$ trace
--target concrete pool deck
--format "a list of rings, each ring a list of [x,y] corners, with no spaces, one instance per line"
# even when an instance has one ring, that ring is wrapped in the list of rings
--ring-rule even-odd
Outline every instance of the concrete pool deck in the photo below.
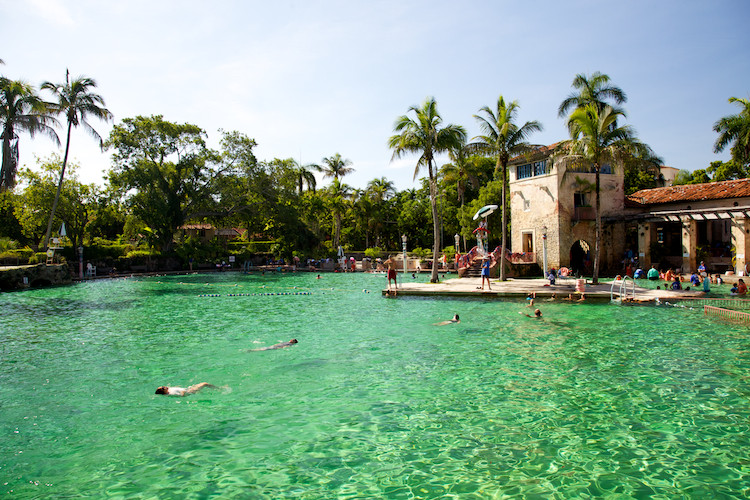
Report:
[[[576,281],[572,279],[558,280],[554,286],[550,286],[548,280],[540,278],[532,279],[511,278],[504,282],[495,279],[491,279],[492,290],[481,290],[481,278],[447,278],[438,283],[412,283],[408,277],[402,283],[402,274],[398,275],[398,296],[442,296],[496,298],[525,298],[530,293],[535,293],[537,298],[549,298],[554,294],[561,300],[567,298],[572,293],[577,301],[581,296],[576,291]],[[656,300],[667,300],[702,298],[705,294],[699,289],[682,290],[676,291],[643,288],[635,285],[635,301],[648,302]],[[587,280],[584,294],[587,301],[609,301],[611,296],[612,281],[593,285]],[[629,296],[632,294],[633,280],[628,280],[626,284]],[[620,281],[614,287],[615,296],[619,297]],[[387,294],[387,289],[383,289],[383,295]]]

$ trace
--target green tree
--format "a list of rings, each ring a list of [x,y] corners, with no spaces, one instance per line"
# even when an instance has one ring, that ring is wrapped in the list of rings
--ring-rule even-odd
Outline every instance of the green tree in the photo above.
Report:
[[[352,162],[348,159],[343,159],[339,153],[337,153],[330,157],[323,158],[322,163],[323,161],[322,171],[325,177],[332,177],[336,180],[355,171],[351,166]]]
[[[724,117],[717,121],[714,125],[713,130],[720,134],[714,145],[714,153],[721,153],[728,145],[732,144],[731,149],[732,159],[741,165],[746,166],[750,163],[750,99],[743,99],[731,97],[728,102],[738,104],[741,109],[740,113]]]
[[[437,262],[439,257],[440,229],[437,207],[437,191],[435,155],[446,152],[453,148],[459,147],[466,139],[466,132],[463,127],[451,124],[441,126],[443,120],[437,110],[437,105],[435,99],[430,97],[425,100],[421,107],[412,106],[407,110],[414,113],[415,119],[410,118],[407,114],[396,119],[394,130],[397,134],[390,137],[388,144],[390,148],[394,150],[393,158],[399,158],[405,154],[420,154],[415,170],[414,179],[416,179],[422,167],[427,167],[430,192],[430,200],[433,224],[433,262],[431,278],[432,283],[438,282]]]
[[[615,110],[610,105],[601,110],[594,104],[589,104],[583,108],[579,108],[573,111],[566,122],[571,139],[562,143],[560,147],[563,153],[559,157],[564,165],[593,165],[595,173],[595,239],[593,283],[598,284],[602,232],[601,227],[600,198],[600,173],[602,165],[606,162],[611,164],[622,163],[625,157],[636,155],[648,156],[653,154],[647,146],[637,141],[634,131],[628,126],[615,126],[618,117],[625,117],[623,110]]]
[[[41,172],[24,169],[18,173],[26,188],[20,193],[15,212],[26,236],[38,240],[43,233],[45,226],[47,209],[58,192],[57,174],[62,163],[58,155],[53,156],[40,162]],[[59,193],[59,204],[54,223],[58,229],[65,222],[67,235],[75,248],[82,244],[96,201],[96,188],[92,185],[86,185],[79,182],[76,173],[78,166],[71,163],[69,175]]]
[[[381,247],[381,238],[385,225],[389,218],[388,212],[390,207],[390,201],[396,194],[394,183],[383,177],[371,180],[368,184],[365,192],[371,208],[371,210],[367,212],[370,219],[370,225],[373,231],[375,239],[375,246]]]
[[[91,117],[106,121],[112,120],[112,113],[104,107],[105,103],[102,97],[92,91],[97,85],[94,79],[80,76],[71,81],[68,73],[66,70],[66,81],[62,84],[56,84],[49,82],[43,83],[41,88],[52,92],[57,101],[50,105],[53,112],[65,115],[67,123],[67,131],[65,151],[61,168],[57,191],[53,203],[43,244],[43,249],[47,247],[61,191],[69,154],[71,133],[72,127],[81,126],[99,142],[101,148],[103,149],[103,143],[102,139],[95,129],[86,120]]]
[[[558,116],[563,117],[572,109],[579,109],[594,104],[601,113],[606,105],[610,105],[614,110],[619,110],[618,106],[625,103],[627,99],[626,95],[622,89],[614,85],[610,84],[610,76],[595,71],[590,77],[584,74],[577,74],[572,83],[572,87],[578,91],[570,93],[561,103],[558,110]]]
[[[125,197],[133,215],[149,227],[164,253],[172,249],[174,232],[192,216],[211,193],[210,182],[216,173],[210,166],[220,160],[217,155],[206,147],[203,130],[193,124],[178,124],[166,121],[159,116],[127,118],[120,124],[114,126],[106,145],[115,150],[113,154],[113,166],[109,173],[109,183]]]
[[[747,178],[750,174],[750,166],[744,165],[734,159],[727,162],[717,161],[711,162],[709,167],[705,170],[708,174],[712,174],[712,181],[718,182],[721,181],[731,180]]]
[[[504,281],[506,277],[504,261],[507,249],[507,235],[508,215],[506,199],[507,165],[511,158],[531,151],[534,147],[528,142],[528,138],[531,134],[542,130],[542,125],[536,121],[527,122],[520,126],[515,123],[516,116],[519,106],[516,100],[506,104],[502,94],[498,99],[494,110],[487,106],[480,109],[481,115],[473,115],[479,122],[483,135],[475,137],[469,147],[477,151],[496,158],[495,173],[500,173],[501,191],[502,222],[501,243],[501,251],[500,280]]]
[[[295,161],[295,169],[297,174],[299,194],[302,195],[304,186],[306,185],[308,190],[315,191],[317,183],[314,172],[321,172],[321,166],[312,163],[304,165]]]
[[[36,93],[31,85],[22,81],[14,81],[4,77],[0,77],[0,122],[2,129],[0,136],[2,140],[2,163],[0,169],[0,191],[6,191],[14,187],[19,158],[18,142],[19,138],[16,132],[27,132],[32,138],[38,133],[44,134],[59,144],[58,136],[52,127],[57,121],[50,115],[49,103],[44,102]]]
[[[329,205],[334,216],[334,227],[333,250],[335,251],[341,243],[341,233],[342,217],[347,208],[347,201],[351,194],[351,187],[340,182],[338,178],[334,178],[333,182],[326,190],[326,195]]]

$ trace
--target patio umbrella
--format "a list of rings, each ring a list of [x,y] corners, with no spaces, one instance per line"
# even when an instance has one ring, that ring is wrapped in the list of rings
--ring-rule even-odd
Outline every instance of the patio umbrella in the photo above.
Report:
[[[488,216],[497,210],[498,206],[496,205],[485,205],[477,211],[475,215],[473,216],[473,220],[477,220],[479,218],[483,218]]]

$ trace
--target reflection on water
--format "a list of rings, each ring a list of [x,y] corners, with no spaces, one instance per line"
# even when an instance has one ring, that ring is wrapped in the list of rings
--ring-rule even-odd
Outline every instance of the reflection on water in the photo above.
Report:
[[[0,408],[1,490],[19,498],[83,496],[305,498],[350,498],[627,497],[731,497],[748,491],[750,399],[747,383],[750,360],[746,334],[688,309],[542,302],[543,321],[519,316],[526,303],[479,300],[383,299],[378,292],[386,278],[364,275],[289,276],[224,274],[105,281],[0,296]],[[232,388],[224,391],[203,391],[184,399],[153,395],[157,385],[188,385],[204,381]],[[250,348],[294,339],[301,341],[291,348],[263,352],[246,352]],[[460,324],[432,326],[458,312]]]

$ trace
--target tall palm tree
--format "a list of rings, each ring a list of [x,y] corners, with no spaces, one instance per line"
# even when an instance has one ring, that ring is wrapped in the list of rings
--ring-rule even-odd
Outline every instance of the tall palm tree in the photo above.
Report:
[[[714,153],[722,152],[728,144],[733,144],[731,148],[732,158],[742,165],[747,165],[750,161],[750,99],[744,99],[732,97],[728,99],[730,103],[737,103],[741,109],[740,114],[723,117],[714,124],[713,130],[720,134],[714,146]]]
[[[340,182],[338,178],[334,178],[333,183],[328,187],[329,202],[333,212],[335,225],[334,228],[333,250],[337,250],[340,244],[341,224],[342,215],[346,208],[346,201],[350,196],[352,191],[351,187]]]
[[[49,114],[49,106],[36,93],[31,85],[23,81],[14,81],[4,77],[0,77],[0,124],[2,128],[0,135],[2,139],[2,162],[0,170],[0,192],[14,188],[19,157],[17,132],[26,132],[33,138],[38,132],[46,135],[59,144],[58,136],[52,127],[57,121]]]
[[[319,172],[322,170],[320,166],[316,164],[312,164],[303,165],[300,163],[295,161],[295,169],[298,179],[298,184],[299,194],[302,194],[304,185],[307,185],[308,190],[310,190],[314,193],[317,185],[317,181],[313,172]]]
[[[352,162],[348,159],[343,159],[339,153],[334,154],[336,155],[322,159],[323,165],[322,170],[325,177],[332,177],[336,180],[355,171],[351,166]]]
[[[577,92],[573,92],[565,99],[561,103],[558,110],[558,115],[561,117],[565,116],[569,110],[574,109],[582,108],[594,103],[601,112],[606,105],[612,106],[614,110],[620,105],[627,101],[627,96],[621,88],[610,84],[610,77],[599,72],[595,72],[589,77],[583,74],[577,74],[573,80],[572,87],[579,90]],[[608,99],[614,102],[609,104]]]
[[[464,198],[466,187],[469,177],[469,162],[467,161],[468,151],[465,142],[447,151],[451,162],[443,165],[440,170],[443,175],[444,182],[456,183],[457,198],[462,208],[465,200]]]
[[[111,120],[112,114],[105,106],[103,98],[90,90],[97,86],[95,80],[87,77],[81,76],[71,81],[67,70],[65,84],[57,84],[46,82],[42,84],[42,89],[51,91],[58,101],[54,105],[54,111],[65,115],[67,122],[67,133],[65,150],[61,172],[56,193],[51,211],[43,246],[46,249],[51,233],[53,220],[58,203],[68,159],[70,143],[71,128],[81,126],[95,138],[103,150],[103,142],[101,137],[93,127],[88,123],[87,118],[91,116],[104,121]]]
[[[517,101],[506,103],[501,94],[498,99],[494,110],[486,106],[480,109],[481,115],[473,115],[478,121],[483,134],[474,138],[470,148],[487,155],[496,157],[496,163],[495,172],[501,174],[501,199],[502,221],[500,275],[501,282],[506,279],[504,262],[507,246],[507,218],[506,193],[507,165],[511,158],[531,151],[534,147],[528,142],[528,138],[531,134],[542,130],[542,125],[536,121],[527,122],[520,126],[515,123],[516,116],[519,106]]]
[[[623,111],[614,109],[606,105],[602,111],[593,103],[572,112],[568,119],[567,124],[571,139],[560,144],[562,153],[559,157],[563,165],[593,165],[595,173],[595,238],[594,265],[592,281],[597,285],[599,271],[601,240],[600,187],[600,173],[602,165],[606,162],[611,164],[620,163],[628,156],[655,156],[648,146],[638,141],[632,128],[628,126],[614,126],[618,118],[625,116]]]
[[[412,153],[420,154],[415,170],[414,179],[416,179],[422,166],[428,169],[431,208],[433,223],[433,262],[431,278],[431,282],[436,283],[438,279],[437,265],[440,236],[440,230],[437,207],[437,191],[435,155],[446,152],[457,147],[466,140],[466,130],[461,126],[450,124],[441,127],[442,117],[438,114],[436,100],[432,97],[428,97],[424,102],[421,107],[411,106],[407,112],[414,112],[415,118],[411,118],[407,115],[399,116],[394,125],[394,131],[398,133],[390,137],[388,143],[389,147],[394,150],[393,158],[399,158],[405,154]]]
[[[367,185],[366,194],[373,212],[372,225],[374,232],[376,246],[380,246],[380,239],[387,215],[388,200],[397,194],[393,182],[384,177],[371,180]]]

